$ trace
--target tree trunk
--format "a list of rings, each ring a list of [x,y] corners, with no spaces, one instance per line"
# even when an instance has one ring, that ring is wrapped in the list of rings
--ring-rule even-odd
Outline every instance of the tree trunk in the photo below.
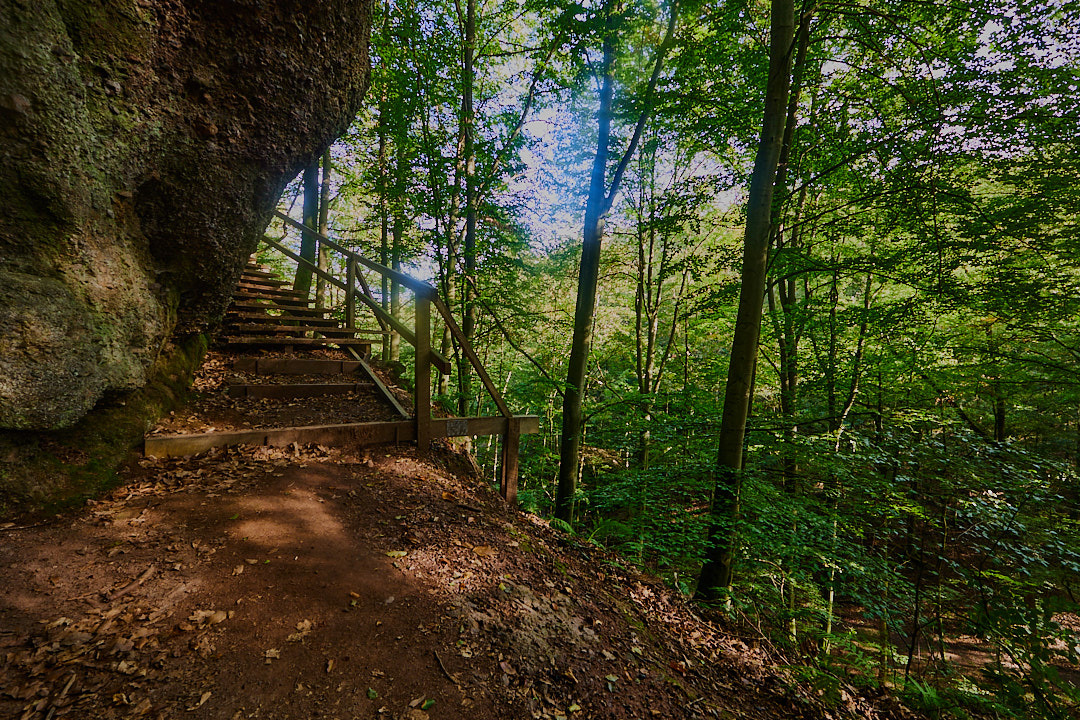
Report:
[[[560,465],[556,499],[555,516],[569,523],[573,521],[573,502],[576,489],[581,440],[582,399],[595,312],[600,254],[605,217],[604,204],[606,197],[606,171],[614,89],[611,73],[615,48],[609,19],[603,46],[603,73],[598,116],[598,141],[592,169],[583,230],[582,254],[580,263],[574,327],[563,406],[562,430],[560,448]]]
[[[377,131],[378,139],[377,161],[378,165],[378,182],[377,186],[380,223],[380,255],[379,262],[389,268],[391,263],[390,250],[390,218],[388,198],[388,166],[387,151],[388,139],[387,116],[387,95],[385,85],[380,95]],[[385,275],[381,275],[381,307],[387,314],[391,312],[389,292],[389,278]],[[385,336],[382,343],[382,360],[387,363],[391,358],[391,344]]]
[[[400,272],[404,245],[404,233],[407,220],[405,199],[407,178],[406,174],[408,169],[404,143],[400,137],[397,140],[395,164],[394,200],[391,253],[391,268]],[[390,290],[390,311],[394,317],[400,319],[401,309],[401,286],[392,280]],[[400,359],[400,335],[395,331],[391,331],[390,339],[390,360],[397,363]]]
[[[318,225],[320,198],[320,189],[318,180],[319,170],[319,164],[317,159],[305,169],[303,175],[303,189],[304,193],[303,214],[303,225],[315,229]],[[303,232],[301,241],[300,256],[307,261],[298,263],[293,285],[294,289],[303,296],[308,296],[311,290],[312,268],[316,262],[317,247],[318,243],[316,236],[308,232]]]
[[[627,166],[635,153],[653,105],[653,96],[666,53],[671,44],[677,16],[677,5],[672,4],[665,36],[658,49],[645,97],[644,105],[636,124],[633,136],[614,173],[608,189],[606,177],[614,92],[613,69],[616,46],[614,33],[616,8],[613,0],[608,0],[604,7],[605,21],[600,99],[598,115],[598,139],[586,208],[573,337],[564,396],[560,452],[560,463],[555,505],[555,516],[569,523],[573,521],[573,503],[579,471],[582,428],[582,402],[595,313],[599,265],[605,218],[617,193]]]
[[[701,599],[714,600],[731,584],[736,546],[735,523],[739,517],[742,476],[743,445],[761,325],[775,177],[782,144],[791,74],[794,25],[794,0],[772,0],[769,73],[762,130],[749,190],[740,299],[731,351],[716,464],[716,478],[706,562],[701,571],[697,593]]]
[[[776,303],[771,285],[768,293],[769,311],[774,320],[774,326],[778,344],[781,413],[785,420],[784,438],[786,447],[782,462],[783,482],[786,493],[793,493],[797,491],[799,469],[795,455],[795,436],[800,432],[794,421],[798,411],[799,347],[802,327],[797,328],[795,320],[797,299],[795,275],[785,274],[776,281],[783,323],[776,316]],[[806,56],[809,44],[811,13],[805,13],[800,20],[797,37],[797,52],[792,70],[793,78],[788,103],[783,137],[774,184],[774,194],[784,199],[788,191],[787,186]],[[787,248],[792,250],[798,246],[798,221],[806,199],[807,187],[804,183],[799,192],[790,228],[784,228],[781,204],[774,199],[772,225],[770,233],[775,259]]]
[[[331,160],[329,147],[322,156],[322,171],[317,231],[324,237],[328,236],[328,217],[329,207]],[[323,308],[328,306],[327,297],[328,285],[321,275],[316,277],[316,294],[315,299],[316,307]],[[318,268],[324,272],[328,272],[329,258],[329,253],[327,248],[320,247],[318,254]]]
[[[466,212],[464,248],[465,281],[462,288],[463,308],[462,332],[467,342],[471,343],[475,333],[477,311],[476,306],[476,240],[478,196],[476,178],[475,123],[473,100],[476,17],[476,0],[466,0],[466,14],[464,29],[462,122],[464,126],[465,184],[465,200]],[[469,416],[469,405],[472,394],[472,371],[469,363],[462,352],[459,361],[459,388],[458,415]]]

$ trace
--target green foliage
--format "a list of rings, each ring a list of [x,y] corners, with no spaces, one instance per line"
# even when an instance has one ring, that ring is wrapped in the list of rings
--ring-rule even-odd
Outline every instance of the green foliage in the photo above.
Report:
[[[575,534],[573,527],[568,523],[558,518],[552,518],[548,521],[551,527],[569,535]]]
[[[926,4],[890,0],[870,6],[817,5],[811,15],[783,183],[777,188],[769,273],[738,515],[712,516],[713,473],[739,285],[742,198],[763,111],[768,20],[766,3],[681,3],[677,41],[657,87],[656,108],[607,220],[585,410],[578,525],[553,527],[618,551],[691,594],[712,523],[736,540],[736,577],[726,597],[733,624],[797,664],[793,672],[837,702],[860,683],[891,688],[926,715],[942,717],[1068,717],[1079,703],[1067,669],[1077,662],[1076,607],[1080,569],[1080,374],[1077,103],[1080,9],[1073,0],[1044,4]],[[577,283],[582,199],[595,139],[595,72],[602,24],[600,6],[503,2],[479,8],[473,114],[465,112],[462,4],[384,4],[373,55],[372,105],[334,152],[338,189],[330,225],[345,243],[431,279],[461,318],[474,290],[480,310],[472,342],[513,410],[540,416],[541,433],[522,438],[520,501],[527,510],[550,515],[558,466],[558,427]],[[626,145],[665,10],[649,3],[629,3],[612,24],[619,37],[612,153]],[[475,276],[465,280],[463,197],[468,183],[463,128],[475,131],[475,170],[480,183]],[[438,388],[444,407],[492,414],[493,404],[457,371]],[[474,449],[487,478],[495,476],[498,443],[479,440]],[[956,665],[949,645],[962,637],[976,647],[974,667]],[[517,130],[527,100],[534,114]]]

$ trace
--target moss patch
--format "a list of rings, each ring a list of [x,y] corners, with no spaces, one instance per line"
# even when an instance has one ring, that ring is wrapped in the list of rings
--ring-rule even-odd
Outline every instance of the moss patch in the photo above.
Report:
[[[105,398],[84,419],[69,429],[53,432],[6,431],[0,434],[0,519],[35,512],[51,512],[78,504],[87,498],[113,487],[119,482],[118,469],[140,445],[146,432],[159,417],[182,404],[189,394],[192,378],[208,347],[208,338],[201,334],[187,337],[166,349],[156,363],[149,382],[142,389]]]

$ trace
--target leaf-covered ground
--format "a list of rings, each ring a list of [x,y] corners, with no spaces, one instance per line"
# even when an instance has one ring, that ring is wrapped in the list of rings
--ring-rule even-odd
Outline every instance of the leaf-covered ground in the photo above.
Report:
[[[814,693],[796,685],[764,655],[699,617],[690,604],[656,580],[631,570],[619,558],[564,536],[538,518],[512,509],[474,476],[471,460],[443,448],[424,459],[404,445],[359,452],[316,447],[229,449],[185,459],[140,459],[127,468],[125,485],[81,510],[46,520],[9,524],[0,531],[0,718],[273,718],[283,720],[381,718],[775,718],[902,717],[894,706],[846,694],[840,706],[825,707]]]

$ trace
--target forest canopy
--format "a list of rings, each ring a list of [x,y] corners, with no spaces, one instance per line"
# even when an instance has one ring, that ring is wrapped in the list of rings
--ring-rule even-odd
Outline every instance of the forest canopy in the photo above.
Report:
[[[351,128],[283,199],[340,241],[383,263],[432,279],[513,407],[541,416],[542,433],[522,439],[522,503],[583,538],[616,548],[813,667],[826,693],[850,682],[895,686],[927,713],[955,707],[976,715],[1069,717],[1080,701],[1075,673],[1080,532],[1080,234],[1080,4],[1073,2],[854,2],[601,0],[586,2],[386,0],[376,11],[370,102]],[[448,329],[432,336],[457,369],[438,379],[437,397],[450,413],[483,415],[487,396],[472,381]],[[951,647],[958,637],[976,637],[983,648],[978,668],[955,669]],[[410,314],[406,294],[388,283],[374,290],[389,312]],[[493,478],[496,449],[484,439],[473,450]],[[407,344],[387,343],[383,361],[411,363]]]

